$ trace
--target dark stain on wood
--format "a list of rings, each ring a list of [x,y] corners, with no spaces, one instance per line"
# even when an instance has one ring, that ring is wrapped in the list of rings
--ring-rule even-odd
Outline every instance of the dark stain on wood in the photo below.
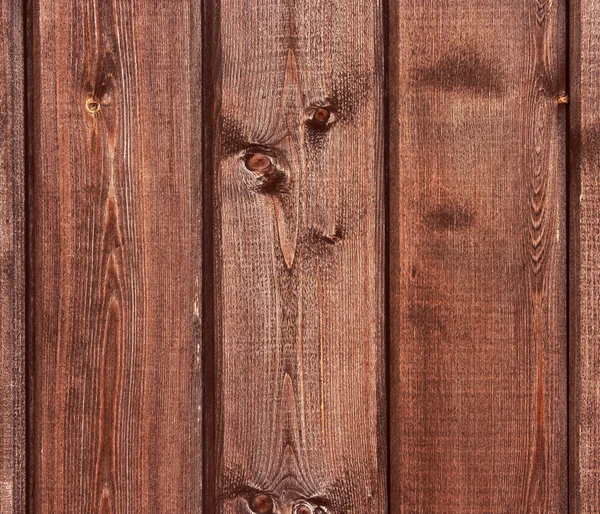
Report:
[[[427,212],[425,216],[426,223],[434,230],[461,230],[470,226],[473,222],[473,213],[467,208],[458,204],[453,204],[448,202],[437,205]]]
[[[357,118],[368,103],[368,96],[373,93],[373,87],[377,78],[369,74],[364,72],[364,64],[350,58],[345,68],[335,70],[332,80],[330,100],[331,104],[338,113],[340,120],[350,123],[361,123]]]
[[[446,335],[445,332],[443,320],[439,311],[439,307],[432,307],[427,303],[415,302],[410,305],[407,317],[414,329],[422,333],[426,338],[435,337],[442,337]]]
[[[565,108],[556,101],[565,88],[565,3],[548,0],[523,4],[483,4],[462,0],[455,2],[390,3],[390,229],[390,435],[390,512],[566,512],[566,325],[565,179]]]
[[[497,63],[490,59],[486,59],[472,47],[461,47],[447,51],[446,54],[432,65],[420,66],[411,71],[411,77],[415,87],[436,87],[444,90],[468,93],[499,95],[505,90],[504,76]]]
[[[572,135],[572,138],[578,137],[580,141],[573,141],[573,145],[577,145],[580,149],[580,153],[582,164],[594,168],[600,159],[600,120],[598,121],[587,125],[581,129],[580,133]]]
[[[237,154],[245,150],[249,147],[255,146],[260,147],[260,142],[248,142],[244,127],[237,119],[227,116],[222,116],[220,119],[221,151],[220,155],[222,159],[224,159]]]

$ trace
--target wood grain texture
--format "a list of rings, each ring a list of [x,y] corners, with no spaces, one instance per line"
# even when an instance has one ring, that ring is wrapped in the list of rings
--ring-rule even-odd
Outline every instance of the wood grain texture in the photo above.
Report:
[[[390,429],[391,513],[565,513],[567,508],[566,397],[566,342],[565,117],[565,1],[537,0],[522,2],[403,0],[391,3],[390,84],[391,121],[390,206],[390,317],[391,329]]]
[[[570,353],[570,513],[575,514],[590,514],[600,512],[600,349],[598,343],[600,338],[600,114],[598,107],[600,100],[600,87],[598,83],[600,68],[598,57],[600,50],[600,2],[593,0],[574,0],[571,4],[571,52],[570,95],[572,102],[570,106],[570,238],[569,259],[570,281],[569,321]]]
[[[25,511],[25,368],[24,349],[25,319],[25,261],[24,244],[25,222],[24,185],[25,173],[24,160],[24,69],[23,36],[24,24],[21,1],[1,0],[0,5],[0,514],[17,514]]]
[[[201,511],[200,312],[200,126],[199,115],[200,25],[197,1],[80,1],[40,0],[33,3],[34,65],[34,163],[33,196],[34,361],[32,441],[32,513],[188,513]]]
[[[382,9],[380,2],[303,0],[232,0],[208,10],[207,19],[215,20],[212,67],[204,76],[213,78],[214,97],[206,110],[206,126],[218,127],[213,137],[215,228],[215,382],[215,502],[209,512],[227,513],[268,512],[291,513],[358,513],[387,511],[383,321],[383,261],[384,227]]]

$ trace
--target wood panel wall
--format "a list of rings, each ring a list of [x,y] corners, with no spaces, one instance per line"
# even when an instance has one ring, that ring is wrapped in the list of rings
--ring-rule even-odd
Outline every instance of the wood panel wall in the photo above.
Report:
[[[567,499],[566,388],[566,268],[565,186],[566,90],[565,2],[514,2],[405,0],[392,4],[390,95],[391,114],[390,215],[390,420],[391,512],[458,513],[508,512],[565,512]]]
[[[600,4],[598,0],[531,0],[499,3],[486,0],[239,0],[195,2],[191,0],[0,0],[0,513],[237,513],[241,514],[448,513],[600,514],[599,377],[600,261],[599,98]]]
[[[329,512],[384,512],[386,508],[386,474],[383,293],[384,198],[383,135],[383,83],[382,10],[379,2],[338,0],[327,2],[312,0],[273,2],[235,0],[221,3],[219,12],[211,9],[207,17],[216,20],[212,38],[213,65],[205,77],[213,78],[215,95],[208,109],[205,126],[218,128],[207,136],[206,152],[214,151],[211,173],[214,207],[214,368],[215,421],[212,459],[214,500],[205,505],[206,512],[247,512],[291,512],[291,508],[325,509]]]
[[[168,513],[200,512],[201,474],[200,309],[200,142],[199,123],[200,19],[196,2],[86,1],[39,0],[33,4],[33,163],[32,176],[33,261],[32,416],[30,424],[30,510],[37,513]]]

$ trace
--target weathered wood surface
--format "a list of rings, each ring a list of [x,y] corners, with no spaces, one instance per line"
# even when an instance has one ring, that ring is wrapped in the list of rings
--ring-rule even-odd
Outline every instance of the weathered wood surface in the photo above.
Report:
[[[201,468],[199,244],[200,116],[200,23],[197,2],[85,1],[40,0],[33,3],[34,101],[33,256],[34,303],[33,418],[31,424],[32,513],[188,513],[201,511]]]
[[[24,101],[23,9],[20,1],[13,0],[0,0],[0,7],[0,514],[15,514],[24,512],[25,488],[25,379],[24,341],[25,327],[24,313],[25,293],[25,274],[24,233],[25,229],[24,186]]]
[[[600,512],[600,261],[600,86],[597,81],[600,74],[600,2],[593,0],[574,0],[571,4],[571,74],[570,95],[572,100],[570,122],[570,239],[569,263],[570,277],[570,446],[570,513],[575,514],[590,514]]]
[[[319,0],[249,1],[236,0],[209,7],[206,19],[214,20],[211,41],[211,65],[204,76],[212,78],[214,94],[206,110],[205,127],[218,127],[208,144],[214,177],[214,290],[215,314],[214,401],[216,408],[214,490],[204,512],[276,512],[305,514],[309,512],[358,513],[386,511],[386,469],[383,319],[383,265],[384,227],[382,9],[380,2],[339,0],[324,2]]]
[[[391,334],[390,425],[391,513],[564,513],[567,507],[566,398],[566,345],[565,116],[565,1],[559,0],[520,2],[404,0],[391,3],[390,85],[391,121],[390,157],[390,312]]]
[[[599,0],[573,0],[570,4],[570,85],[566,94],[566,0],[493,3],[485,0],[372,2],[367,0],[93,1],[33,0],[27,4],[33,39],[23,46],[24,2],[0,1],[0,514],[110,512],[290,513],[382,513],[596,513],[600,504],[600,348],[600,171]],[[24,48],[32,52],[29,78],[31,173],[28,183],[32,233],[29,250],[30,503],[25,507],[25,170]],[[385,368],[385,166],[389,166],[390,496],[388,506]],[[384,108],[384,10],[389,8],[389,114]],[[567,439],[567,363],[569,371],[569,435]],[[570,112],[570,156],[566,145],[568,108]],[[567,330],[567,265],[569,270],[569,334]],[[566,197],[570,235],[567,264]]]

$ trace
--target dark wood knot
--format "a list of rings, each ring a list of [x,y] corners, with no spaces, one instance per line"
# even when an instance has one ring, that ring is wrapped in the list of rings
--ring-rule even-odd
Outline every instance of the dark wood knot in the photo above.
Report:
[[[314,230],[312,235],[315,242],[324,243],[331,246],[335,245],[341,242],[345,235],[341,227],[337,226],[333,233],[325,233],[318,230]]]
[[[255,176],[254,186],[255,190],[263,194],[276,195],[286,191],[287,175],[283,168],[285,161],[276,150],[268,147],[249,147],[241,157],[247,170],[251,171]]]
[[[251,171],[264,176],[269,175],[273,172],[274,166],[271,157],[263,153],[259,153],[249,152],[244,157],[244,161],[247,168]]]
[[[318,132],[324,131],[330,128],[335,121],[336,117],[333,107],[329,103],[322,101],[311,105],[307,110],[308,118],[306,122],[307,126]]]
[[[251,497],[248,501],[249,506],[252,511],[258,514],[273,514],[274,504],[272,498],[266,494],[259,493]]]
[[[320,107],[315,110],[315,111],[312,118],[315,123],[323,124],[327,124],[327,123],[330,118],[331,114],[329,110],[325,108],[321,107]]]

